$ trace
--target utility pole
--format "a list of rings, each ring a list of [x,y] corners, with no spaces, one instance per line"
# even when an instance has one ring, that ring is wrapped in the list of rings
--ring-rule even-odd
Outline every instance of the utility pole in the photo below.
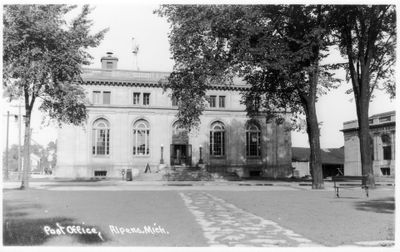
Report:
[[[21,109],[23,105],[22,105],[20,101],[18,105],[13,105],[10,107],[18,107],[18,115],[13,114],[15,115],[13,116],[17,116],[18,120],[17,119],[18,127],[18,180],[22,179],[21,178],[22,166],[21,149],[21,131],[22,125],[21,127],[22,121]]]
[[[21,124],[22,120],[21,115],[21,104],[19,104],[18,107],[18,181],[21,177],[22,166],[21,161],[22,161],[21,158]]]
[[[4,180],[8,180],[9,178],[9,118],[10,116],[14,116],[15,117],[18,124],[19,130],[19,135],[21,132],[21,125],[19,119],[21,116],[21,112],[19,108],[19,114],[10,114],[10,112],[8,110],[6,115],[3,116],[7,116],[6,136],[6,149],[5,158],[6,162],[5,163],[4,172],[3,176]],[[19,138],[18,153],[18,171],[20,171],[21,161],[20,163],[21,157],[21,152],[20,154],[21,144],[20,140]],[[18,179],[19,177],[20,176],[18,172]],[[11,106],[14,107],[18,107],[18,106]],[[20,108],[21,105],[19,105]]]

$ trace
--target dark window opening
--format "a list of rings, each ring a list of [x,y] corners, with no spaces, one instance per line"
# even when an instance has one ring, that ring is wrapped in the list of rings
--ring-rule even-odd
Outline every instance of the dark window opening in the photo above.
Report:
[[[137,105],[138,104],[140,103],[140,93],[135,93],[137,92],[133,93],[133,104]]]
[[[391,146],[384,146],[383,149],[383,159],[386,160],[390,160],[392,159],[391,154]]]
[[[94,175],[97,176],[106,176],[107,175],[107,171],[94,171]]]
[[[391,160],[392,158],[392,156],[391,151],[392,153],[391,144],[391,140],[389,135],[385,134],[381,136],[381,138],[383,146],[382,145],[383,151],[383,159],[386,160]]]
[[[388,167],[383,167],[385,168],[381,168],[381,172],[383,176],[390,176],[390,168]]]
[[[261,171],[249,171],[249,176],[252,177],[257,177],[261,176]]]
[[[387,122],[391,121],[391,117],[389,116],[385,116],[387,117],[381,117],[379,118],[379,122]]]
[[[172,96],[172,106],[178,106],[178,101],[176,97]]]
[[[210,96],[209,101],[210,108],[211,107],[216,107],[216,96]]]
[[[150,103],[150,93],[144,93],[143,96],[143,105],[149,105]]]
[[[225,96],[219,96],[219,107],[221,108],[225,108]]]

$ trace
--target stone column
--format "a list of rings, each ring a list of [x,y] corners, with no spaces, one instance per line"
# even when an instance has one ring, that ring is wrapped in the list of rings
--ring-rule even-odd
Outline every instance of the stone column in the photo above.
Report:
[[[391,160],[395,160],[395,131],[391,131],[391,135],[390,133],[391,139]]]

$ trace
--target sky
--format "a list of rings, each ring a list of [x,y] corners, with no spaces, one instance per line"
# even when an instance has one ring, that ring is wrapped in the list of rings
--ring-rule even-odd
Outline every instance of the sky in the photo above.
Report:
[[[169,25],[166,20],[152,13],[159,5],[133,4],[104,4],[95,6],[90,16],[93,21],[92,32],[99,31],[105,28],[109,29],[99,47],[88,50],[93,57],[91,68],[100,68],[100,58],[110,51],[119,58],[118,69],[137,70],[132,49],[132,37],[139,46],[139,52],[137,58],[139,69],[145,71],[171,71],[174,63],[171,59],[168,39]],[[321,124],[321,148],[334,148],[344,146],[344,141],[342,132],[343,122],[356,119],[356,110],[353,94],[345,94],[345,91],[351,88],[351,84],[344,81],[340,87],[321,97],[316,105],[318,119]],[[41,125],[42,115],[36,109],[33,120],[33,140],[43,145],[55,140],[57,136],[57,130],[56,125],[45,126]],[[370,107],[370,115],[395,110],[395,102],[390,100],[386,93],[377,91]],[[308,138],[306,132],[292,132],[292,146],[297,147],[308,147]],[[11,117],[9,138],[10,144],[16,144],[18,140],[18,126],[13,117]],[[2,118],[2,129],[6,128],[6,111],[10,110],[13,115],[18,113],[17,107],[11,107],[3,101]],[[343,61],[337,51],[332,51],[328,61]],[[337,77],[345,79],[344,71],[339,71]],[[4,137],[4,129],[1,136]]]

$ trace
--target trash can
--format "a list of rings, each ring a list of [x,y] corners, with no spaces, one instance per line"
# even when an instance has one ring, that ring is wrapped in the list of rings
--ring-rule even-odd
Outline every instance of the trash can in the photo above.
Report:
[[[132,169],[127,169],[126,176],[126,181],[132,181]]]

